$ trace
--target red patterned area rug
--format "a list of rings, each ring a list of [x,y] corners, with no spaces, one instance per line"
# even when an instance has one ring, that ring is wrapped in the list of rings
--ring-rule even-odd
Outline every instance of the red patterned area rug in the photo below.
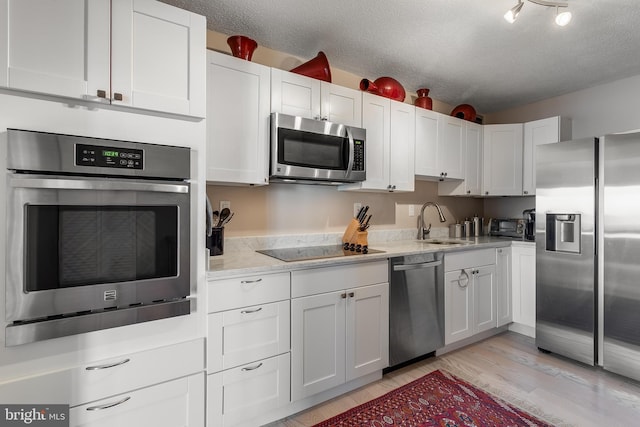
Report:
[[[436,370],[386,394],[313,426],[316,427],[383,427],[400,426],[423,427],[431,426],[448,427],[485,427],[504,426],[547,427],[551,425],[459,379],[445,371]]]

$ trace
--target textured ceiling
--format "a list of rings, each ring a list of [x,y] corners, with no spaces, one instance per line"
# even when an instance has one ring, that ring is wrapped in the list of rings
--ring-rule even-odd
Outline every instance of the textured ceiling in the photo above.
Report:
[[[409,92],[424,87],[431,89],[430,96],[452,105],[470,103],[481,113],[489,113],[640,74],[640,0],[567,0],[574,19],[564,28],[554,25],[555,9],[526,2],[516,22],[509,25],[503,18],[504,13],[516,4],[516,0],[276,0],[161,0],[167,3],[207,16],[208,28],[224,34],[241,34],[251,37],[263,46],[304,58],[311,58],[323,50],[332,66],[372,80],[382,76],[394,76]]]

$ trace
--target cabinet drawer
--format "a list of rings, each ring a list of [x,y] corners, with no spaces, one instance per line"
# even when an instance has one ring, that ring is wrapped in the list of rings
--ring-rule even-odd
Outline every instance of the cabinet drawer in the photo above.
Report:
[[[284,406],[290,402],[290,353],[279,356],[267,359],[248,365],[223,371],[209,376],[207,393],[208,427],[233,426]]]
[[[204,370],[204,339],[199,339],[174,345],[99,361],[74,368],[5,383],[0,386],[0,401],[7,403],[23,403],[27,401],[67,404],[74,406],[122,393],[123,391],[146,387],[153,384],[189,375]]]
[[[207,367],[209,372],[215,372],[249,363],[258,360],[274,356],[289,351],[290,347],[290,302],[288,300],[275,303],[210,314],[208,316],[208,325],[209,331],[207,343]]]
[[[269,274],[210,281],[208,283],[208,313],[228,310],[289,299],[290,299],[290,272],[285,273]]]
[[[445,254],[444,261],[445,267],[445,271],[452,271],[472,267],[496,264],[496,253],[494,248],[490,249],[486,249],[467,251],[449,254]]]
[[[291,290],[292,298],[300,297],[364,286],[388,282],[388,261],[381,261],[351,264],[333,267],[326,267],[303,270],[299,270],[291,272]]]
[[[146,426],[169,427],[199,427],[204,425],[205,414],[204,381],[204,372],[186,378],[182,378],[131,392],[118,395],[88,404],[75,407],[70,409],[70,427],[88,426],[95,427],[135,427]]]

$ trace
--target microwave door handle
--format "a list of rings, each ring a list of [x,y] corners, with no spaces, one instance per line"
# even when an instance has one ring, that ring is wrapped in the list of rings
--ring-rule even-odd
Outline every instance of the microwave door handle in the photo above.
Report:
[[[189,193],[189,186],[185,184],[169,184],[149,182],[131,181],[100,180],[88,179],[79,180],[48,178],[10,178],[10,186],[18,188],[49,189],[74,190],[92,190],[115,191],[138,191],[155,192],[178,193]]]
[[[355,153],[355,146],[353,136],[349,127],[347,127],[349,126],[345,127],[346,132],[349,142],[349,159],[347,167],[346,178],[350,177],[353,168]]]

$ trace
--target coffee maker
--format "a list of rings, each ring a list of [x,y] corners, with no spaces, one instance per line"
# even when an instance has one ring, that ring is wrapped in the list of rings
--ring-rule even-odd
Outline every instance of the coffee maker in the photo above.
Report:
[[[530,241],[535,241],[535,209],[527,209],[523,211],[525,223],[525,232],[524,239]]]

